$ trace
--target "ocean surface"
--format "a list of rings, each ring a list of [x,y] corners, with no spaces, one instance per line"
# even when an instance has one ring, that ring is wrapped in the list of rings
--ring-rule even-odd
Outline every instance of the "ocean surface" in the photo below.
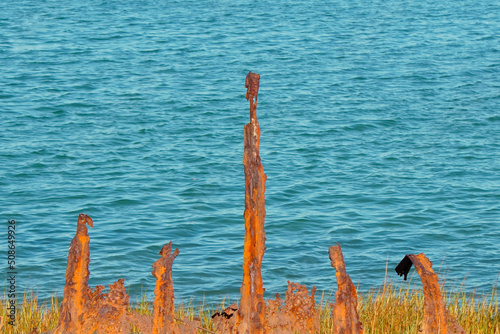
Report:
[[[266,248],[262,268],[266,298],[285,291],[288,279],[330,294],[337,287],[327,248],[337,242],[342,246],[348,273],[362,292],[382,285],[385,279],[401,281],[393,269],[407,253],[426,253],[446,285],[489,294],[498,284],[500,256],[500,4],[497,0],[461,1],[431,1],[353,0],[321,1],[199,0],[195,1],[89,0],[23,0],[0,2],[0,171],[1,269],[7,273],[7,220],[16,220],[16,248],[17,292],[34,289],[40,298],[62,296],[69,244],[75,233],[79,213],[88,214],[95,222],[90,230],[91,286],[108,285],[123,277],[133,300],[145,290],[151,298],[155,282],[150,268],[162,246],[170,241],[181,251],[172,268],[177,301],[213,302],[240,297],[244,227],[243,126],[250,120],[244,85],[248,70],[261,74],[257,113],[262,132],[260,152],[266,179]]]

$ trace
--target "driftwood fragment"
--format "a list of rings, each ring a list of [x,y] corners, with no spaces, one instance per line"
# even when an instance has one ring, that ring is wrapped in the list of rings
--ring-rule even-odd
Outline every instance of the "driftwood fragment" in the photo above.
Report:
[[[333,333],[342,333],[363,334],[363,327],[357,312],[357,296],[356,289],[351,279],[346,272],[345,264],[341,248],[339,244],[329,247],[329,259],[330,257],[332,267],[336,269],[336,277],[338,289],[335,295],[335,302],[332,307],[333,329]]]
[[[154,292],[155,296],[153,307],[153,334],[175,333],[177,325],[175,321],[174,308],[174,293],[172,277],[172,268],[173,262],[179,253],[177,247],[172,255],[171,253],[172,247],[172,241],[168,244],[163,246],[159,254],[162,257],[154,263],[152,273],[155,278],[156,276],[156,284]]]
[[[422,281],[424,296],[424,318],[421,330],[423,334],[465,333],[463,329],[448,312],[444,301],[440,291],[437,274],[433,271],[431,261],[422,253],[417,255],[413,254],[407,254],[395,269],[399,276],[404,275],[405,280],[412,265],[413,264]]]
[[[266,178],[259,154],[260,134],[260,128],[257,119],[256,112],[260,75],[255,73],[249,72],[246,78],[245,86],[247,90],[246,97],[250,104],[250,122],[244,128],[244,150],[243,161],[245,177],[245,209],[244,213],[245,225],[244,251],[243,258],[243,280],[241,288],[241,300],[236,319],[236,333],[245,333],[258,334],[264,332],[264,321],[265,303],[263,297],[264,290],[261,272],[261,265],[265,249],[265,233],[264,229],[265,213],[265,184]]]
[[[66,275],[66,281],[64,289],[64,296],[61,304],[59,322],[54,332],[55,334],[64,333],[82,333],[82,323],[85,312],[85,303],[91,294],[91,290],[88,284],[88,280],[90,275],[89,267],[90,259],[89,243],[90,239],[88,235],[87,224],[93,228],[93,220],[88,216],[84,214],[80,214],[78,218],[76,235],[72,240],[69,248]]]

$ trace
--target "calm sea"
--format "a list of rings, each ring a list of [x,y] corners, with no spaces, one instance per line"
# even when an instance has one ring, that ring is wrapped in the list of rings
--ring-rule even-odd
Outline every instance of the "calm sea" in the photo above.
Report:
[[[338,242],[343,248],[348,274],[363,291],[383,284],[387,264],[389,280],[400,281],[393,269],[406,254],[425,252],[446,284],[489,293],[498,283],[500,264],[500,4],[497,0],[463,1],[430,1],[354,0],[320,1],[200,0],[192,1],[92,0],[19,0],[0,3],[0,171],[1,267],[7,271],[7,220],[16,220],[16,261],[18,292],[34,288],[41,298],[62,293],[69,243],[75,232],[79,212],[92,216],[90,285],[108,285],[122,277],[134,297],[145,291],[151,296],[155,282],[150,270],[162,246],[170,241],[181,250],[172,269],[177,300],[217,301],[224,297],[238,299],[241,282],[244,224],[243,126],[250,120],[244,84],[248,70],[261,74],[258,114],[262,132],[261,156],[266,174],[266,250],[262,270],[267,297],[284,292],[288,279],[329,293],[336,288],[335,273],[328,258],[328,247]]]

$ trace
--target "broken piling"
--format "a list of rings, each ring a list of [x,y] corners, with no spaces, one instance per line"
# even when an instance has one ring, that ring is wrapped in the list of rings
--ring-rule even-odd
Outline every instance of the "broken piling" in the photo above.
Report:
[[[264,172],[259,153],[260,129],[256,113],[260,74],[249,72],[246,78],[246,97],[250,104],[250,121],[244,128],[244,148],[243,161],[245,176],[245,209],[244,213],[245,231],[243,262],[243,281],[240,289],[241,295],[240,305],[233,304],[221,313],[217,312],[212,317],[215,330],[219,333],[244,334],[276,333],[287,334],[300,333],[309,334],[318,333],[320,329],[319,315],[315,302],[315,286],[309,294],[306,287],[296,283],[289,282],[284,302],[277,293],[275,300],[265,302],[263,297],[264,291],[261,273],[261,266],[265,249],[265,184],[267,177]],[[199,330],[209,333],[213,332],[199,326],[200,320],[176,319],[174,313],[174,293],[172,277],[172,263],[180,252],[177,248],[172,254],[172,242],[163,246],[159,254],[160,258],[153,265],[152,275],[156,278],[155,295],[153,306],[153,317],[128,311],[129,298],[122,278],[109,286],[109,293],[103,293],[105,286],[99,285],[92,291],[88,284],[90,256],[87,224],[93,228],[93,220],[87,215],[79,214],[76,233],[69,248],[63,301],[61,305],[59,323],[53,333],[71,333],[75,334],[92,333],[128,333],[132,323],[144,334],[172,334],[195,333]],[[423,284],[424,298],[424,322],[422,326],[422,333],[464,333],[464,331],[448,313],[439,288],[438,279],[428,258],[423,254],[408,254],[396,268],[397,274],[406,276],[414,264]],[[351,279],[347,273],[341,248],[338,244],[329,248],[330,264],[335,268],[338,287],[332,307],[333,333],[363,334],[363,329],[357,310],[357,293]],[[0,316],[0,329],[2,320]]]
[[[245,209],[244,213],[245,229],[243,264],[243,280],[241,288],[241,300],[237,315],[236,324],[237,333],[250,333],[255,334],[264,333],[264,319],[265,303],[263,297],[264,290],[261,272],[261,265],[265,249],[265,233],[264,229],[265,213],[265,182],[267,178],[264,172],[259,153],[260,137],[260,129],[256,113],[260,74],[249,72],[246,77],[245,87],[247,88],[246,98],[250,103],[250,121],[244,128],[244,148],[243,161],[245,177]]]
[[[153,307],[153,334],[173,333],[176,327],[174,309],[174,293],[172,277],[172,268],[173,262],[179,253],[179,249],[176,248],[173,254],[171,254],[172,246],[172,240],[168,244],[163,246],[159,254],[162,257],[154,263],[152,273],[156,280],[156,284],[154,292],[155,296]]]
[[[344,259],[340,245],[329,246],[329,255],[332,267],[336,269],[336,276],[338,289],[335,295],[335,302],[332,308],[333,330],[334,333],[342,333],[363,334],[363,327],[357,312],[357,294],[356,289],[349,275],[347,275]]]
[[[437,274],[433,271],[431,261],[422,253],[417,255],[413,254],[407,254],[395,269],[399,276],[404,275],[405,281],[412,264],[413,264],[422,281],[424,297],[424,318],[421,330],[422,334],[432,334],[461,333],[465,334],[464,330],[448,312],[440,290]]]
[[[85,303],[91,294],[91,290],[88,284],[90,273],[89,269],[90,257],[89,243],[90,239],[88,235],[87,224],[93,228],[93,220],[88,216],[84,214],[80,214],[77,223],[77,231],[75,236],[72,240],[69,248],[67,266],[65,277],[66,277],[66,283],[64,289],[64,296],[61,304],[59,322],[57,327],[54,332],[55,334],[72,333],[81,333],[83,329],[82,326],[82,319],[85,314]]]

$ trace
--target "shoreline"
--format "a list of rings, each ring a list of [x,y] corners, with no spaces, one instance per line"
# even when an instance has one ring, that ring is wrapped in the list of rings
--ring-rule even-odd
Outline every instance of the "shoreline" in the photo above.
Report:
[[[416,333],[423,318],[423,288],[417,288],[413,282],[389,282],[368,292],[358,292],[358,311],[366,333]],[[444,286],[443,293],[448,309],[467,333],[500,333],[500,310],[498,296],[494,288],[490,294],[477,295],[463,291],[455,291]],[[59,320],[59,308],[62,300],[53,295],[50,300],[42,301],[38,300],[36,292],[31,290],[23,294],[23,302],[18,304],[21,308],[17,318],[21,320],[15,328],[6,325],[6,302],[3,297],[0,302],[0,316],[4,316],[4,326],[2,334],[30,333],[37,323],[36,329],[38,333],[54,330]],[[217,301],[178,303],[176,307],[176,317],[180,319],[186,316],[193,318],[197,317],[201,319],[201,325],[208,330],[213,330],[211,315],[224,309],[234,301],[221,300]],[[334,292],[329,296],[324,292],[318,297],[320,301],[317,306],[320,316],[320,333],[331,333],[331,308]],[[132,295],[130,309],[141,314],[152,314],[152,301],[147,298],[146,293],[140,296]],[[384,329],[390,323],[391,329]]]

